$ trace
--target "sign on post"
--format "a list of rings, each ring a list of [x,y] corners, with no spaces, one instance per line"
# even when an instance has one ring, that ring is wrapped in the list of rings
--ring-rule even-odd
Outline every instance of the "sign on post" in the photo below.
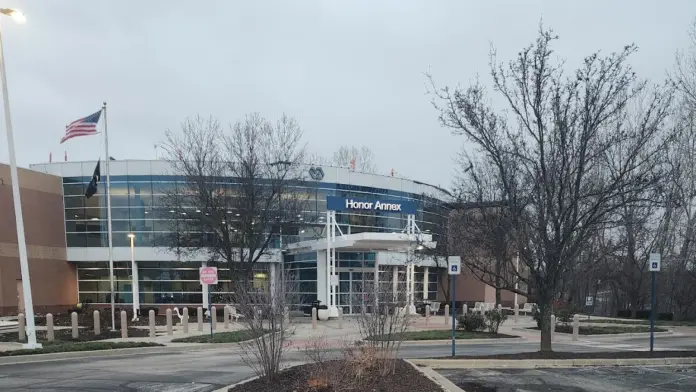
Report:
[[[214,285],[218,283],[218,273],[216,267],[200,267],[199,270],[200,283],[203,285]]]
[[[450,284],[452,297],[451,298],[452,324],[452,344],[451,348],[452,352],[452,357],[455,357],[456,345],[456,280],[455,282],[456,275],[460,275],[461,269],[461,256],[448,256],[448,273],[450,277]]]
[[[588,306],[593,306],[593,300],[594,298],[590,296],[587,296],[586,299],[585,305]]]
[[[654,272],[658,272],[660,271],[661,263],[661,258],[660,254],[656,253],[651,253],[649,256],[649,271]]]
[[[448,259],[448,274],[451,275],[459,275],[461,271],[461,257],[459,256],[449,256]]]

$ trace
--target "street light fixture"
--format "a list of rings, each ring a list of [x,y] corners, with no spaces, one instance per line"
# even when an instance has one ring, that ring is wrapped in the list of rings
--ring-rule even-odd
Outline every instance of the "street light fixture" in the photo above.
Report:
[[[9,155],[14,209],[15,214],[19,256],[22,282],[22,286],[24,301],[24,307],[26,318],[27,342],[23,347],[32,349],[40,348],[41,344],[37,343],[33,307],[33,303],[30,280],[26,242],[20,195],[20,191],[13,136],[9,102],[9,97],[6,77],[6,73],[1,34],[0,37],[0,79],[2,86],[2,93],[3,97],[7,139]],[[17,23],[23,23],[27,20],[20,11],[13,9],[1,8],[0,13],[12,17]]]
[[[6,8],[0,8],[0,13],[11,17],[15,22],[19,24],[23,24],[26,23],[26,18],[24,14],[20,11],[16,9]]]

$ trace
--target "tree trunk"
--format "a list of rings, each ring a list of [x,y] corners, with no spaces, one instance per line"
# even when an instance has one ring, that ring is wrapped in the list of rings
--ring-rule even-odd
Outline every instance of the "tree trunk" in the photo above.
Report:
[[[545,352],[552,352],[551,327],[552,300],[543,296],[537,297],[540,314],[540,324],[541,334],[540,351]]]

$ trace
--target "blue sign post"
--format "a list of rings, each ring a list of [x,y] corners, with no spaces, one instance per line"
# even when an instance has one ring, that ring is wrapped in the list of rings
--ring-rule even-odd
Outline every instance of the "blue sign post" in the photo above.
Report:
[[[452,288],[451,291],[452,297],[451,301],[452,323],[452,357],[456,356],[456,313],[457,315],[455,304],[456,306],[456,276],[460,274],[461,264],[461,260],[460,256],[448,256],[448,273],[450,276],[450,284]]]
[[[649,256],[649,270],[651,273],[651,301],[650,324],[650,352],[653,352],[654,348],[654,325],[656,309],[656,290],[655,286],[656,282],[656,272],[660,272],[661,255],[657,253],[651,253]]]

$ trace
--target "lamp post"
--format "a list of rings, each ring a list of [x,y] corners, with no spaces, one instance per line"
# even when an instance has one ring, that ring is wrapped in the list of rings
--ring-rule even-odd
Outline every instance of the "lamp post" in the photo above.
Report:
[[[515,271],[517,276],[515,276],[515,290],[516,290],[514,294],[514,305],[516,309],[519,305],[518,304],[518,296],[517,292],[519,289],[519,249],[516,256],[515,265]]]
[[[41,344],[37,343],[34,318],[33,303],[30,280],[26,242],[20,195],[20,191],[14,144],[13,134],[10,111],[6,72],[2,42],[2,38],[0,34],[0,78],[2,85],[2,90],[4,105],[4,110],[9,157],[14,207],[18,245],[24,303],[24,307],[26,319],[27,343],[23,347],[32,349],[41,347]],[[1,8],[0,13],[11,17],[18,23],[23,23],[27,20],[20,11],[13,9],[5,8]]]
[[[132,269],[131,273],[132,277],[133,315],[133,321],[137,320],[139,315],[139,309],[140,305],[139,300],[139,283],[138,268],[134,256],[134,246],[135,234],[129,232],[128,237],[130,240],[131,262]]]

